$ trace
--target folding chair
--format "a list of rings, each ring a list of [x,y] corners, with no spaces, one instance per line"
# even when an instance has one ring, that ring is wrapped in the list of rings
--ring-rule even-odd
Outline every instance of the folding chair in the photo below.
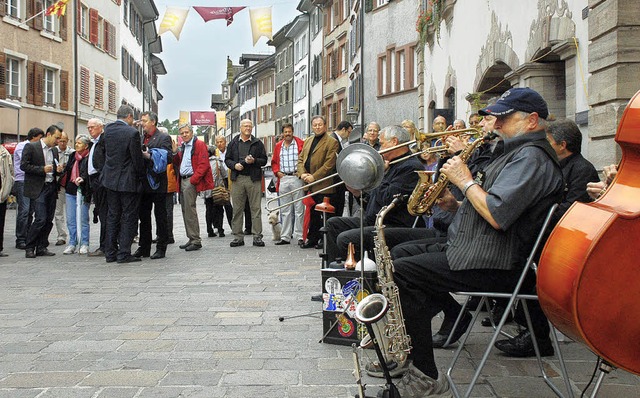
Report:
[[[509,299],[507,306],[497,326],[494,327],[494,331],[481,360],[464,396],[469,397],[479,377],[493,347],[500,334],[512,337],[501,331],[510,312],[518,302],[522,305],[527,324],[532,338],[537,360],[542,376],[547,384],[558,397],[565,397],[551,380],[545,371],[526,302],[526,300],[538,300],[537,294],[520,294],[521,289],[529,270],[537,271],[537,265],[535,261],[536,255],[542,243],[549,225],[551,218],[557,207],[555,203],[550,209],[547,215],[533,247],[526,262],[520,277],[512,293],[492,292],[454,292],[454,294],[470,297],[481,297],[480,302],[472,317],[470,325],[460,341],[451,363],[447,370],[446,375],[453,393],[457,397],[461,396],[452,378],[452,373],[467,340],[483,306],[488,298],[505,298]],[[554,326],[550,324],[552,341],[559,363],[565,387],[569,397],[574,398],[564,361],[559,346]],[[464,305],[452,329],[456,330],[457,326],[466,310],[468,299]],[[445,345],[450,343],[450,336]]]

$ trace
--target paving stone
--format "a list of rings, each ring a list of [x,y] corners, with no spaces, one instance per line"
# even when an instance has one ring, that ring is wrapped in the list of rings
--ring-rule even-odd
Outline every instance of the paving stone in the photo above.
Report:
[[[165,376],[166,372],[162,371],[119,370],[115,370],[113,371],[99,371],[93,372],[84,379],[81,384],[85,386],[155,386]]]

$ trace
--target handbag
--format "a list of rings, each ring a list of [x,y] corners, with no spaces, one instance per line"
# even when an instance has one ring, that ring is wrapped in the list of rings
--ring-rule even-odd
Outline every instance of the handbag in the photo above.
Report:
[[[221,205],[225,205],[230,203],[230,191],[225,187],[224,180],[222,176],[218,161],[216,161],[216,175],[214,180],[215,186],[211,191],[211,197],[213,200],[214,204]]]

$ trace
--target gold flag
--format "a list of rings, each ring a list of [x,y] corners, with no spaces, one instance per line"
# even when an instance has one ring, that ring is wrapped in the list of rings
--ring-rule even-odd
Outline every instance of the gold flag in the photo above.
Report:
[[[186,9],[175,7],[167,7],[165,14],[161,22],[158,34],[160,35],[168,31],[174,34],[174,35],[178,41],[182,29],[187,17],[189,10],[188,8]]]
[[[216,114],[217,128],[220,129],[226,129],[226,112],[224,111],[217,111]]]
[[[181,111],[180,110],[178,126],[179,125],[186,123],[190,123],[190,112],[186,111]]]
[[[253,39],[253,45],[255,46],[259,38],[263,36],[271,40],[273,38],[272,33],[272,7],[265,7],[261,8],[254,8],[250,9],[250,19],[252,31]]]

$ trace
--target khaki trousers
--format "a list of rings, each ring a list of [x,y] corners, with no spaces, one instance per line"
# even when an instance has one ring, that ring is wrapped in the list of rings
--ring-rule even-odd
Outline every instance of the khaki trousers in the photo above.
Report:
[[[254,237],[262,237],[261,202],[261,181],[252,182],[250,176],[238,175],[237,179],[232,183],[231,195],[233,207],[232,228],[232,232],[237,239],[244,239],[243,228],[243,218],[245,202],[249,200],[252,224],[252,233]]]
[[[181,200],[180,200],[186,233],[190,244],[201,245],[200,231],[196,205],[197,194],[196,187],[191,184],[188,177],[184,179],[180,178],[180,194]]]

